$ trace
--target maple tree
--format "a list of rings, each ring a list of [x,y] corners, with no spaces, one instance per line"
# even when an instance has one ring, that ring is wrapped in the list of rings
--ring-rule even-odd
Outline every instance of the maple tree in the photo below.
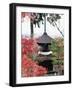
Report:
[[[37,62],[34,60],[33,59],[32,55],[35,55],[37,53],[38,49],[37,46],[38,48],[37,42],[36,44],[36,40],[32,39],[24,38],[22,40],[22,66],[21,64],[22,68],[22,76],[28,77],[35,76],[42,76],[46,74],[47,74],[48,70],[44,67],[43,66],[39,66]]]
[[[22,76],[28,77],[35,76],[42,76],[46,74],[47,74],[47,69],[43,67],[38,65],[36,62],[31,59],[26,56],[28,55],[23,55],[22,58]]]

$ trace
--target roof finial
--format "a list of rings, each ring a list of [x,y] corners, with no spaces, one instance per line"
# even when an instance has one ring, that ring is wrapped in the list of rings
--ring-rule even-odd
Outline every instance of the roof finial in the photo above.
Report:
[[[46,33],[46,13],[44,13],[44,33]]]

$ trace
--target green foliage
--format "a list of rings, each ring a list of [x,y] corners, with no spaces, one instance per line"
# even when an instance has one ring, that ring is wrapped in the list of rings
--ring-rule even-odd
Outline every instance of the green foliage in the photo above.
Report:
[[[41,20],[43,25],[44,21],[44,17],[48,15],[48,13],[32,13],[33,17],[35,16],[35,18],[33,20],[33,25],[34,23],[36,27],[36,24],[40,29],[40,24]],[[61,16],[58,14],[50,13],[52,14],[49,14],[48,18],[47,16],[47,21],[49,21],[49,23],[53,25],[54,26],[55,26],[55,22],[57,22],[57,20],[61,19]]]
[[[58,14],[52,14],[54,13],[48,15],[50,16],[46,19],[51,23],[49,24],[51,24],[55,22],[60,19],[61,19],[61,16]]]
[[[56,64],[63,64],[64,62],[64,50],[63,39],[61,38],[57,38],[54,40],[52,40],[52,43],[50,47],[52,52],[54,52],[52,54],[52,58],[53,62],[51,63]]]
[[[48,18],[47,16],[47,21],[49,21],[49,23],[53,26],[57,28],[57,29],[64,38],[64,35],[57,25],[56,21],[57,22],[60,18],[61,20],[61,15],[60,14],[56,14],[52,13],[48,15],[50,16]]]
[[[40,23],[41,21],[43,25],[44,23],[44,17],[48,15],[47,13],[34,13],[32,14],[34,18],[35,15],[35,17],[32,21],[36,28],[36,24],[40,29]]]
[[[61,15],[59,14],[49,13],[51,14],[45,13],[31,13],[32,19],[31,17],[31,21],[32,25],[31,23],[31,29],[32,33],[31,37],[33,37],[33,23],[35,26],[35,28],[37,24],[38,28],[40,28],[40,23],[41,21],[43,25],[44,24],[46,27],[46,23],[45,20],[46,22],[45,18],[47,17],[47,21],[52,25],[55,26],[62,36],[64,37],[63,33],[61,31],[57,25],[56,23],[60,18],[61,20]]]
[[[62,60],[58,60],[54,59],[52,63],[54,65],[63,65],[64,63],[64,61]]]

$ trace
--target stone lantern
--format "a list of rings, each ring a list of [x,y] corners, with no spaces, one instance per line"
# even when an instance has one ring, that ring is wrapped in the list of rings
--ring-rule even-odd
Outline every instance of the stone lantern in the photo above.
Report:
[[[48,36],[46,32],[44,32],[44,34],[40,37],[39,37],[37,41],[38,45],[42,48],[38,51],[38,55],[39,65],[41,65],[49,69],[48,70],[48,71],[52,71],[53,69],[52,60],[51,59],[52,51],[50,49],[51,42],[52,38]]]
[[[50,47],[52,39],[47,33],[46,30],[46,14],[44,17],[44,32],[42,36],[40,36],[37,40],[37,44],[40,45],[38,46],[42,48],[38,51],[38,57],[37,57],[39,61],[39,65],[43,65],[42,66],[47,68],[48,70],[48,72],[53,70],[53,66],[51,58],[53,52],[50,50]]]

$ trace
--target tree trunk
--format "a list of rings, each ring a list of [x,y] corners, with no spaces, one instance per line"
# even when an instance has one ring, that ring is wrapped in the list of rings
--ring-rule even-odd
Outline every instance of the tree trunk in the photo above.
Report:
[[[31,38],[33,38],[33,25],[32,21],[30,21],[30,25],[31,31]]]

